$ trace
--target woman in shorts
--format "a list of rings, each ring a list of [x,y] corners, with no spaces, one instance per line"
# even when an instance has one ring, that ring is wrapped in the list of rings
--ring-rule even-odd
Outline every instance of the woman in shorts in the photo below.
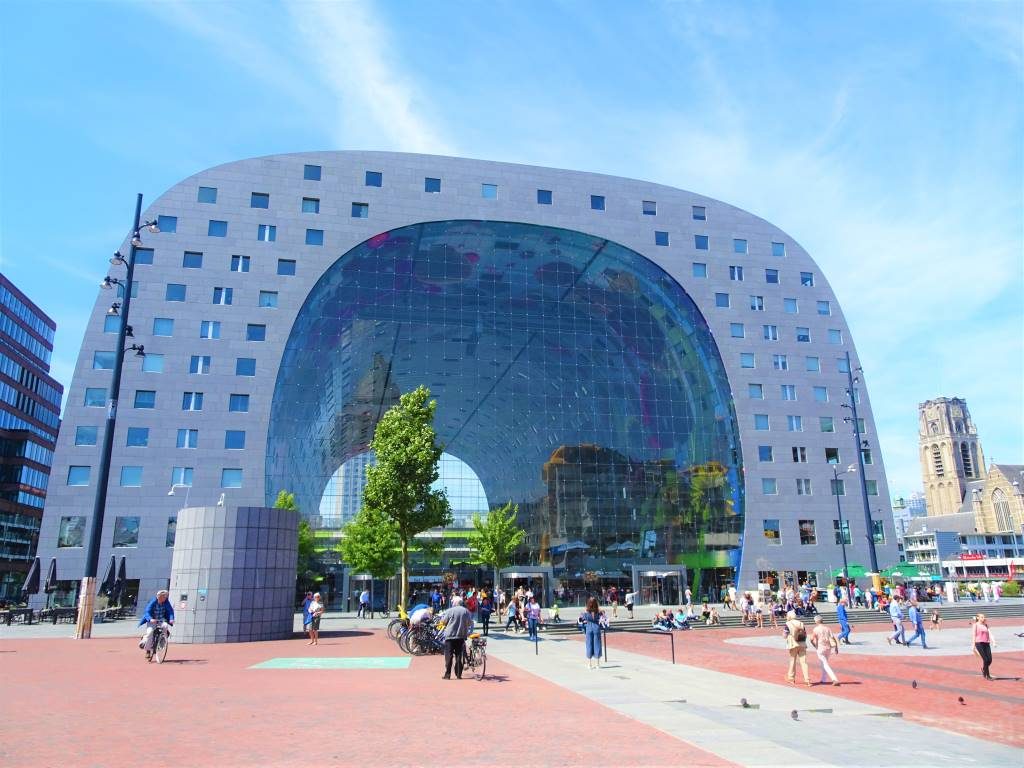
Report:
[[[309,644],[318,645],[318,641],[321,618],[324,611],[324,605],[321,599],[320,593],[315,593],[309,607],[310,623],[309,632],[311,640]]]

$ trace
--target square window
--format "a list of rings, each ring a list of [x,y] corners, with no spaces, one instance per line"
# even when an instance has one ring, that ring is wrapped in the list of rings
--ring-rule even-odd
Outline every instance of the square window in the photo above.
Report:
[[[780,528],[780,524],[778,519],[765,519],[763,522],[763,534],[770,545],[781,545]]]
[[[157,222],[158,228],[161,233],[175,233],[177,226],[177,217],[171,216],[159,215]]]
[[[831,495],[836,496],[845,496],[845,480],[832,478],[830,481],[831,487]]]
[[[729,275],[731,281],[744,281],[744,271],[742,266],[734,265],[729,266]]]
[[[266,337],[266,325],[260,324],[248,324],[246,328],[246,340],[260,342],[265,341]]]
[[[224,448],[234,450],[245,449],[246,435],[245,431],[239,430],[227,430],[225,433],[225,439]]]
[[[277,263],[277,274],[283,276],[294,276],[296,273],[296,260],[279,259]]]
[[[863,462],[865,465],[869,465],[873,464],[873,457],[872,452],[870,448],[862,448],[861,453]]]
[[[801,545],[816,545],[816,537],[815,522],[812,520],[799,520],[798,522],[800,534],[800,541]]]
[[[765,269],[765,282],[768,284],[779,284],[779,271],[774,269]]]
[[[799,496],[808,496],[812,495],[811,478],[796,478],[797,494]]]
[[[351,217],[356,218],[368,218],[368,204],[366,203],[353,202],[351,205]]]
[[[814,397],[816,402],[825,403],[829,401],[827,387],[821,386],[814,386],[813,389]]]
[[[202,411],[203,407],[203,392],[184,392],[182,402],[182,411]]]
[[[165,547],[169,548],[174,547],[176,538],[176,530],[177,516],[170,516],[168,519],[165,541]]]
[[[199,337],[205,339],[219,339],[221,335],[221,325],[220,321],[201,321],[200,326],[200,330]]]
[[[552,190],[546,190],[538,189],[536,192],[536,198],[537,204],[546,205],[551,205],[553,199]]]
[[[251,193],[250,208],[269,209],[269,194],[265,193],[253,192]]]
[[[148,373],[162,373],[164,368],[164,354],[146,353],[143,358],[142,363],[142,371]]]
[[[787,415],[787,427],[789,432],[803,432],[802,421],[802,416],[796,415]]]
[[[788,356],[784,354],[773,355],[773,369],[783,371],[788,370]]]
[[[740,362],[741,368],[748,369],[754,369],[756,364],[755,361],[755,353],[740,353]]]
[[[885,537],[884,526],[883,521],[878,521],[872,520],[872,538],[875,543],[884,544],[886,540]]]
[[[820,431],[824,433],[831,433],[835,432],[834,425],[834,417],[828,416],[823,417],[819,417],[820,427]]]
[[[766,414],[754,414],[754,428],[758,431],[765,431],[769,430],[769,416]]]
[[[87,407],[102,407],[106,406],[107,394],[106,388],[86,388],[84,396],[84,405]]]
[[[604,211],[606,203],[604,195],[590,195],[590,208],[593,210]]]
[[[97,443],[98,427],[94,426],[78,426],[76,429],[74,446],[95,446]]]
[[[235,375],[242,376],[255,376],[256,372],[256,360],[253,358],[236,358],[236,366]]]
[[[250,256],[238,255],[231,256],[230,269],[233,272],[246,273],[250,272],[251,262]]]
[[[274,308],[278,307],[278,292],[272,291],[260,290],[258,298],[258,306],[264,308]]]
[[[826,300],[820,300],[816,302],[817,309],[817,313],[822,316],[831,316],[831,311],[830,302]]]
[[[180,449],[196,449],[198,446],[198,429],[191,429],[185,428],[177,430],[176,447]]]
[[[126,436],[126,447],[148,447],[149,433],[149,428],[145,427],[129,427]]]
[[[184,302],[186,299],[186,286],[183,284],[167,284],[165,291],[165,300],[169,302]]]
[[[257,237],[258,241],[267,242],[272,242],[276,241],[276,225],[259,224],[258,227]]]
[[[366,171],[365,176],[364,185],[368,187],[382,187],[382,173],[377,171]]]
[[[794,298],[784,298],[783,300],[784,312],[790,314],[798,314],[798,301]]]
[[[758,448],[758,456],[760,462],[773,462],[773,446],[761,445]]]
[[[200,186],[198,189],[197,202],[202,203],[208,203],[212,204],[217,202],[217,188]]]
[[[154,250],[151,248],[137,248],[135,256],[135,265],[153,265]]]
[[[188,269],[198,269],[202,268],[203,262],[203,254],[200,252],[185,251],[183,255],[182,267]]]
[[[734,253],[741,254],[747,254],[747,240],[743,239],[733,239],[733,247]]]
[[[828,342],[831,344],[841,345],[843,341],[842,331],[838,329],[828,329]]]
[[[865,482],[867,490],[867,495],[872,496],[878,496],[877,480],[866,480]]]
[[[706,207],[694,205],[692,208],[692,219],[699,221],[706,221]]]
[[[796,401],[797,399],[796,389],[795,385],[787,384],[781,384],[780,389],[781,399],[785,401]]]
[[[716,293],[715,295],[716,307],[720,307],[727,308],[730,306],[730,301],[729,294],[725,293]]]
[[[139,409],[151,409],[155,408],[156,396],[156,392],[152,390],[136,390],[134,397],[134,408]]]
[[[249,408],[249,394],[229,394],[229,412],[248,412]]]
[[[301,204],[301,211],[304,213],[319,214],[320,210],[320,201],[318,198],[304,197],[303,196]]]
[[[840,456],[838,448],[832,448],[826,447],[824,450],[825,459],[828,464],[840,464]]]
[[[778,330],[777,325],[767,324],[762,326],[763,334],[763,338],[766,340],[777,341],[779,337],[778,334]]]
[[[182,486],[189,487],[193,485],[194,467],[177,467],[172,467],[171,485],[173,490],[174,486]]]
[[[745,329],[743,323],[730,323],[730,336],[733,338],[745,338]]]
[[[813,273],[809,272],[800,272],[800,281],[802,286],[809,287],[814,287],[814,277]]]
[[[322,246],[324,242],[324,234],[323,230],[315,229],[306,229],[305,236],[305,245]]]
[[[837,371],[841,373],[849,373],[849,361],[845,358],[837,358]]]
[[[643,215],[648,215],[653,216],[657,214],[657,206],[656,201],[642,201],[642,211]]]
[[[709,237],[706,235],[694,235],[694,245],[695,249],[700,250],[709,250]]]
[[[777,487],[777,480],[774,478],[762,478],[762,495],[777,495],[778,492]]]
[[[114,366],[114,351],[96,351],[93,358],[92,367],[93,370],[112,370]]]
[[[820,372],[820,361],[818,357],[814,356],[809,356],[805,358],[805,370],[809,372]]]
[[[208,236],[213,237],[227,237],[228,225],[226,221],[216,220],[210,220],[208,223]]]
[[[221,475],[221,488],[242,488],[243,472],[241,468],[223,468]]]
[[[809,343],[811,339],[810,336],[810,331],[808,327],[796,327],[796,341],[802,343]]]
[[[707,263],[692,262],[692,274],[694,278],[707,278]]]
[[[67,486],[89,486],[90,473],[91,467],[87,466],[79,466],[73,465],[68,468]],[[81,547],[81,544],[76,545]]]
[[[481,186],[481,196],[485,199],[497,199],[498,186],[496,184],[484,183]]]
[[[750,309],[753,311],[764,311],[764,300],[763,296],[751,295],[750,298]]]
[[[213,291],[213,296],[212,303],[215,305],[231,305],[233,302],[233,288],[229,287],[215,287]]]
[[[120,315],[105,315],[104,318],[103,329],[103,333],[118,333],[120,325]]]
[[[773,257],[784,257],[786,254],[785,243],[772,242],[771,247]]]
[[[194,355],[190,357],[189,374],[205,375],[210,374],[211,356],[202,356]]]
[[[131,298],[134,299],[138,298],[138,289],[139,285],[138,281],[133,280],[131,287]],[[125,295],[124,288],[124,284],[117,284],[116,293],[118,298],[123,299]]]
[[[304,171],[303,176],[304,180],[310,180],[321,181],[321,166],[306,164],[304,167]]]
[[[441,193],[441,180],[438,178],[425,177],[424,182],[424,191],[427,193]]]
[[[792,458],[794,463],[807,463],[807,451],[805,446],[792,446]]]
[[[154,336],[171,337],[173,334],[174,320],[170,318],[153,318],[152,335]]]
[[[764,398],[763,385],[758,383],[748,383],[748,397],[751,399],[763,400]]]

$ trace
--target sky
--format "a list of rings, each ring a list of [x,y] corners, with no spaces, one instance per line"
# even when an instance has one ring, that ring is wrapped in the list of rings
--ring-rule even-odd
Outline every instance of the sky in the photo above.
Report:
[[[0,269],[58,323],[52,374],[68,387],[100,279],[131,224],[136,192],[151,200],[183,178],[213,165],[247,157],[296,151],[358,149],[436,153],[605,173],[662,183],[721,199],[769,220],[802,244],[823,268],[840,300],[864,369],[892,494],[905,496],[921,487],[917,453],[917,405],[936,396],[966,397],[989,461],[1024,464],[1024,51],[1024,4],[1017,2],[534,2],[86,2],[0,2]]]

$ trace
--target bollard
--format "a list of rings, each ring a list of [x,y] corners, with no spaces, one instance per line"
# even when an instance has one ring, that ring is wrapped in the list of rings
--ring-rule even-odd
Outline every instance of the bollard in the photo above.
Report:
[[[534,640],[535,646],[535,655],[539,655],[539,636],[535,636]]]

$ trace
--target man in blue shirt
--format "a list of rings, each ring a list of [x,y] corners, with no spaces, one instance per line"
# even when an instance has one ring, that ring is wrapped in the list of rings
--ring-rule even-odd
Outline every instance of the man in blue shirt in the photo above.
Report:
[[[887,638],[890,646],[894,639],[897,644],[906,644],[905,630],[903,626],[903,612],[900,598],[894,595],[890,603],[888,611],[891,619],[894,631],[893,635]]]
[[[309,633],[312,622],[312,617],[310,614],[309,607],[313,600],[313,593],[308,591],[307,590],[302,606],[302,610],[303,632]]]
[[[153,633],[156,625],[160,625],[166,628],[173,625],[175,617],[173,607],[168,598],[169,594],[168,590],[162,589],[157,592],[156,596],[149,601],[139,621],[138,627],[145,625],[146,629],[140,640],[139,647],[145,649],[148,657],[152,652]]]
[[[914,640],[920,637],[922,648],[927,649],[923,615],[916,603],[912,602],[909,609],[909,618],[914,627],[915,632],[906,643],[908,647],[912,644]]]
[[[837,617],[841,630],[838,636],[838,641],[849,645],[849,636],[851,632],[847,611],[848,599],[844,597],[839,602],[837,606]]]

